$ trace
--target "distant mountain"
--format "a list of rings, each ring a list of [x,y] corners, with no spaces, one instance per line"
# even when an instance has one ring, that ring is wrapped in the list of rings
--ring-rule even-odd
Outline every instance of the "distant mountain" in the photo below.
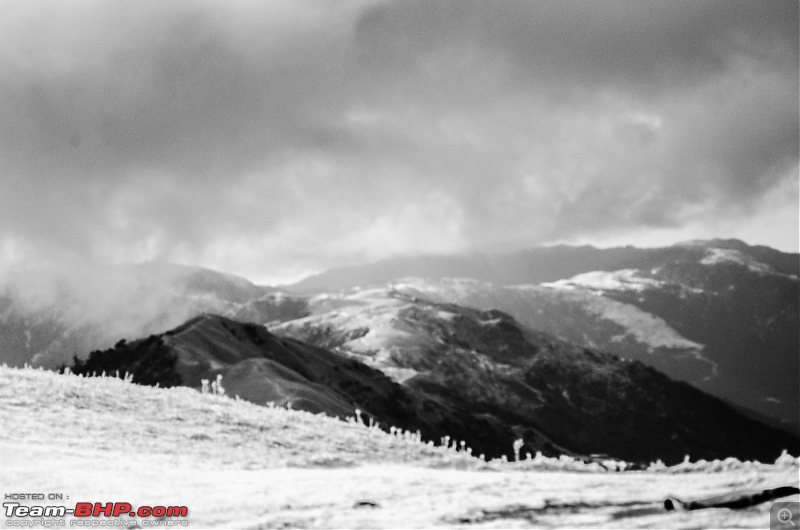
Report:
[[[271,328],[275,333],[300,339],[356,358],[382,371],[412,391],[452,403],[458,403],[496,424],[506,425],[527,441],[525,450],[557,453],[564,450],[583,455],[602,453],[633,461],[663,460],[680,461],[686,453],[698,458],[717,458],[727,454],[744,458],[771,459],[785,446],[798,447],[798,438],[746,418],[724,403],[684,383],[674,381],[640,362],[627,361],[524,328],[512,317],[498,310],[483,311],[448,303],[435,303],[393,288],[377,288],[322,295],[311,300],[312,315]]]
[[[144,263],[136,265],[98,266],[62,269],[37,269],[5,276],[0,283],[0,362],[21,367],[24,363],[53,368],[69,360],[75,354],[82,355],[93,349],[110,347],[122,337],[141,336],[162,332],[204,312],[214,312],[242,319],[266,322],[307,315],[306,301],[267,287],[257,286],[242,278],[205,269],[164,263]]]
[[[539,449],[549,454],[607,452],[621,457],[645,460],[657,452],[670,458],[738,455],[744,458],[769,453],[784,437],[730,413],[730,408],[676,383],[638,364],[636,360],[732,403],[742,414],[799,432],[798,256],[730,240],[690,242],[661,249],[552,247],[490,257],[472,256],[395,260],[357,268],[341,269],[301,282],[302,295],[255,285],[244,279],[203,269],[161,263],[58,271],[39,270],[4,277],[0,285],[0,361],[19,366],[27,362],[53,369],[91,351],[109,348],[123,337],[153,336],[153,342],[120,343],[111,350],[149,353],[152,368],[138,375],[167,385],[173,375],[180,384],[200,385],[198,379],[224,372],[225,386],[252,400],[296,401],[308,409],[337,414],[356,405],[385,423],[425,431],[432,440],[443,433],[468,440],[476,450],[507,452],[511,441],[521,436],[529,442],[525,450]],[[263,354],[232,343],[230,365],[219,364],[218,353],[197,354],[207,343],[199,338],[191,347],[177,345],[164,332],[205,313],[257,323],[327,350],[326,355],[352,357],[389,376],[408,399],[407,408],[385,410],[370,403],[384,388],[376,382],[364,397],[332,387],[327,375],[309,391],[305,380],[271,364],[268,370],[252,360]],[[699,417],[683,417],[698,399],[704,424],[716,427],[733,441],[725,442],[697,427]],[[618,425],[630,445],[604,435],[597,418]],[[565,374],[551,389],[532,366]],[[201,337],[211,325],[207,317],[192,324],[190,337]],[[274,388],[298,393],[262,392],[264,379],[283,381]],[[268,339],[228,324],[246,341]],[[563,422],[581,436],[562,432],[554,417],[573,418]],[[752,428],[761,435],[734,436],[733,424],[747,431]],[[637,402],[652,404],[660,415],[647,416]],[[638,435],[628,418],[650,427]],[[599,388],[628,388],[623,393],[601,392]],[[633,361],[627,363],[598,352],[605,351]],[[205,358],[192,370],[191,354]],[[720,406],[721,426],[710,416]],[[632,407],[621,419],[610,413]],[[162,344],[171,352],[162,364]],[[167,362],[174,353],[177,369]],[[665,401],[650,395],[662,391]],[[488,341],[483,332],[499,337]]]
[[[388,259],[369,264],[336,268],[308,277],[286,288],[296,292],[313,293],[388,282],[401,277],[444,278],[466,278],[503,285],[532,284],[555,281],[586,272],[631,269],[648,270],[670,262],[684,260],[689,256],[703,254],[705,248],[714,248],[738,252],[767,265],[775,272],[797,276],[800,272],[800,265],[797,254],[784,253],[765,246],[750,246],[736,239],[693,241],[662,248],[637,248],[632,246],[602,249],[591,246],[569,246],[563,245],[533,248],[521,251],[489,255],[483,254],[451,255],[426,255]]]
[[[692,241],[660,249],[569,247],[551,247],[497,256],[433,257],[384,261],[373,265],[335,270],[306,280],[294,287],[308,290],[328,283],[328,291],[356,286],[391,285],[398,290],[434,300],[508,312],[526,326],[556,335],[572,342],[647,363],[675,379],[682,380],[771,419],[794,432],[800,432],[800,321],[798,272],[800,257],[765,247],[749,246],[738,240]]]

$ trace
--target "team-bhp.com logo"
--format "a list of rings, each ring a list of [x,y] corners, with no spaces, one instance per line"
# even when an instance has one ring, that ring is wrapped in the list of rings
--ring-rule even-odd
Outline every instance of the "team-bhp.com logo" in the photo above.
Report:
[[[188,506],[141,506],[135,509],[129,502],[114,502],[100,503],[80,502],[76,503],[74,508],[68,508],[64,506],[57,506],[23,505],[18,502],[3,502],[5,518],[17,518],[6,520],[6,526],[28,527],[33,526],[66,526],[65,517],[70,516],[74,517],[69,521],[70,526],[187,526]],[[134,519],[124,520],[127,518],[146,518],[134,522]],[[41,519],[32,521],[26,518],[39,518]],[[47,520],[51,524],[44,524]]]

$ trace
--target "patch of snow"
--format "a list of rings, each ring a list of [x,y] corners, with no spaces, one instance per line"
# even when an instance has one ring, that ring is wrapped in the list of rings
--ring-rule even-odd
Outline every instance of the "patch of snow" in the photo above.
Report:
[[[704,349],[704,345],[693,341],[684,337],[664,320],[659,317],[644,311],[636,306],[609,298],[591,290],[581,288],[572,290],[567,296],[576,303],[580,303],[586,311],[603,319],[611,321],[623,327],[626,331],[613,337],[612,342],[620,342],[630,337],[648,346],[650,352],[657,348],[691,349],[698,354]]]
[[[646,312],[633,305],[624,303],[608,298],[600,296],[587,298],[586,308],[590,311],[605,319],[615,322],[628,330],[627,335],[633,336],[637,341],[648,345],[651,349],[660,348],[692,349],[702,352],[704,345],[685,338],[661,318]],[[617,336],[613,340],[623,340],[625,336]]]
[[[361,301],[385,301],[387,293],[387,288],[383,287],[370,287],[368,288],[360,288],[354,293],[344,298]]]
[[[404,368],[388,366],[381,366],[380,369],[391,379],[399,384],[403,383],[407,380],[417,375],[418,373],[417,371],[409,368]]]
[[[457,315],[454,313],[449,311],[439,310],[436,314],[437,318],[448,321],[452,321]]]
[[[552,282],[542,282],[540,286],[556,289],[573,290],[577,288],[583,288],[601,292],[605,290],[615,290],[641,292],[647,289],[658,288],[663,286],[665,282],[654,279],[637,276],[639,271],[635,269],[624,269],[615,271],[595,271],[579,274],[568,279],[563,279]]]
[[[739,251],[731,249],[713,248],[706,249],[706,254],[704,258],[700,260],[700,264],[711,266],[723,263],[734,263],[743,266],[752,271],[762,274],[766,274],[775,272],[769,265],[759,261]]]
[[[468,278],[445,278],[434,281],[416,277],[404,277],[391,284],[395,289],[400,290],[413,292],[415,291],[424,294],[434,294],[446,298],[462,298],[474,292],[477,287],[491,287],[492,284]]]

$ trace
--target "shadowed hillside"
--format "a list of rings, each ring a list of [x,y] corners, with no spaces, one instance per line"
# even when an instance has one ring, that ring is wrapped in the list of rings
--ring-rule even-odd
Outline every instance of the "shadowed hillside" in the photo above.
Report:
[[[324,342],[335,351],[272,335],[263,327],[214,316],[199,317],[169,332],[91,355],[88,361],[74,368],[84,373],[130,371],[135,380],[150,381],[157,365],[167,385],[179,380],[185,385],[199,388],[202,379],[213,380],[220,374],[227,393],[261,404],[272,402],[335,416],[349,416],[356,407],[383,424],[421,431],[424,438],[436,441],[448,435],[487,455],[509,454],[514,438],[525,439],[523,451],[588,455],[600,453],[635,462],[680,461],[686,453],[697,458],[723,458],[728,456],[764,460],[774,459],[783,449],[800,450],[798,439],[747,418],[716,399],[683,383],[675,382],[641,363],[626,361],[524,329],[511,317],[498,311],[480,311],[451,304],[436,304],[390,292],[360,292],[360,304],[343,314],[337,310],[283,325],[279,332]]]
[[[390,260],[355,268],[336,269],[302,282],[297,287],[311,289],[328,285],[324,292],[336,295],[336,288],[367,287],[370,281],[439,302],[506,311],[526,327],[540,330],[580,345],[639,360],[676,379],[686,381],[704,391],[768,417],[783,428],[800,433],[800,304],[799,291],[800,256],[760,246],[750,246],[738,240],[692,241],[663,248],[643,249],[632,248],[552,247],[492,256],[421,257]]]
[[[507,425],[489,421],[456,400],[447,400],[399,385],[381,372],[345,355],[303,343],[294,339],[275,336],[259,325],[239,322],[215,315],[205,315],[192,319],[167,333],[127,343],[122,341],[109,350],[92,352],[85,362],[77,361],[71,370],[80,374],[132,374],[133,381],[164,386],[183,385],[200,389],[203,379],[214,381],[219,375],[226,394],[264,405],[273,404],[342,418],[353,416],[359,408],[363,419],[380,422],[386,431],[391,426],[421,432],[426,440],[439,441],[445,436],[468,441],[476,454],[497,455],[511,452],[514,434]]]

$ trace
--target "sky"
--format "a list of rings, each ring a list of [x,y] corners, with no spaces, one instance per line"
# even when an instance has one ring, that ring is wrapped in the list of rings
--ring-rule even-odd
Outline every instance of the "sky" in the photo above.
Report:
[[[497,252],[555,243],[656,246],[696,238],[733,237],[794,252],[798,251],[798,3],[794,1],[677,0],[609,1],[319,1],[313,0],[229,1],[7,1],[0,4],[0,268],[21,268],[40,263],[172,261],[235,273],[262,283],[282,283],[335,266],[422,253]]]

